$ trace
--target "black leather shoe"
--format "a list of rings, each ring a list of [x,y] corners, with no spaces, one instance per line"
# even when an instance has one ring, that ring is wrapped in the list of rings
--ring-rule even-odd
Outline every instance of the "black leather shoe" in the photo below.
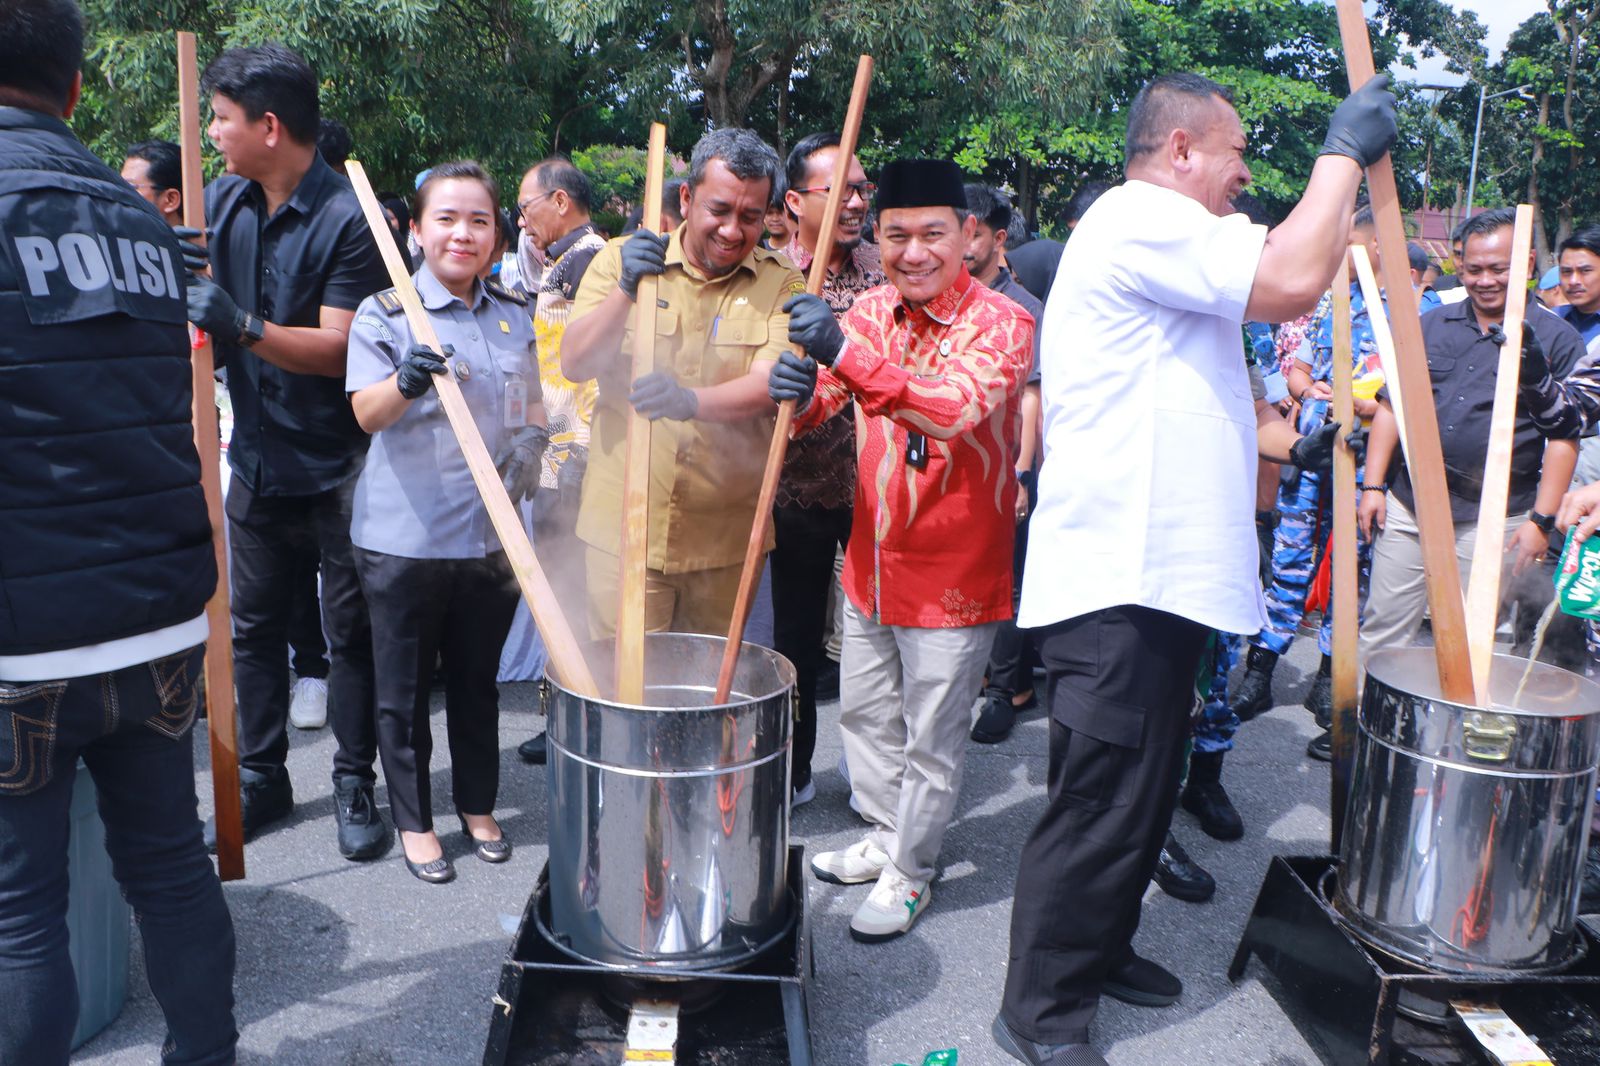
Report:
[[[241,767],[239,771],[241,791],[243,837],[245,841],[251,840],[260,830],[274,822],[287,818],[293,811],[292,786],[286,769],[280,769],[273,773],[265,773]],[[216,825],[214,817],[206,819],[203,828],[203,840],[208,853],[216,853]]]
[[[416,863],[406,857],[402,851],[403,860],[408,871],[419,880],[432,884],[443,884],[454,880],[456,872],[450,860],[442,856],[426,863]]]
[[[369,861],[380,857],[387,852],[392,839],[375,802],[373,784],[354,775],[335,777],[335,813],[339,852],[351,861]]]
[[[1332,707],[1331,676],[1318,673],[1306,697],[1303,706],[1312,713],[1317,725],[1324,730],[1330,728],[1332,720]]]
[[[1043,1044],[1028,1040],[1014,1033],[1001,1016],[997,1015],[991,1025],[991,1033],[997,1045],[1011,1057],[1030,1066],[1108,1066],[1107,1061],[1088,1043],[1058,1044]]]
[[[1592,842],[1589,847],[1583,869],[1579,905],[1579,913],[1584,914],[1600,913],[1600,843]]]
[[[1274,704],[1271,689],[1271,682],[1278,656],[1270,651],[1252,646],[1247,655],[1247,669],[1233,693],[1230,707],[1243,723],[1272,708]]]
[[[1128,960],[1112,969],[1102,986],[1103,993],[1129,1004],[1156,1007],[1170,1005],[1181,996],[1183,985],[1177,977],[1153,961],[1131,954]]]
[[[992,744],[1000,742],[1006,738],[1014,727],[1016,712],[1008,697],[997,695],[991,695],[986,698],[978,719],[971,732],[971,739],[979,743]]]
[[[547,762],[547,737],[545,733],[541,733],[521,743],[518,747],[518,753],[525,762],[541,766]]]
[[[816,678],[814,697],[817,702],[833,701],[839,699],[840,681],[840,664],[824,654]]]
[[[1313,759],[1325,762],[1331,762],[1332,756],[1331,746],[1332,742],[1331,731],[1326,729],[1309,742],[1306,749],[1306,754]]]
[[[1153,879],[1166,894],[1183,901],[1199,903],[1209,900],[1215,893],[1216,885],[1213,877],[1192,859],[1172,834],[1168,832]]]
[[[512,857],[512,845],[503,837],[491,840],[477,838],[471,831],[464,817],[458,814],[462,833],[472,845],[476,855],[480,860],[490,863],[504,863]]]

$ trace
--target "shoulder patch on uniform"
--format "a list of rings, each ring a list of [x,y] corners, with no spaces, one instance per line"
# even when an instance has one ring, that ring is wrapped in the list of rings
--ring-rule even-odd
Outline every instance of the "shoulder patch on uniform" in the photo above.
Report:
[[[391,344],[395,342],[395,335],[386,322],[371,314],[362,314],[356,320],[356,325],[369,327],[383,342]]]
[[[526,297],[502,285],[498,281],[489,280],[484,283],[485,290],[493,296],[521,305],[526,306],[528,301]]]
[[[403,312],[403,306],[395,288],[391,288],[374,294],[373,298],[379,306],[386,314],[395,315]]]

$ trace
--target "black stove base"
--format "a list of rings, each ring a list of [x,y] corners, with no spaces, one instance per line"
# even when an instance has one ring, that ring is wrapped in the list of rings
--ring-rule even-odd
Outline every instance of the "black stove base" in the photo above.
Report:
[[[1462,1024],[1440,1008],[1454,998],[1491,1003],[1505,1011],[1559,1066],[1600,1066],[1600,959],[1594,931],[1580,922],[1579,929],[1589,951],[1569,969],[1556,974],[1462,976],[1423,971],[1373,951],[1351,933],[1317,889],[1326,874],[1338,865],[1334,857],[1274,857],[1229,971],[1230,980],[1239,981],[1252,954],[1260,960],[1276,980],[1267,986],[1289,1007],[1292,1020],[1330,1064],[1380,1066],[1478,1066],[1489,1061]]]
[[[626,1047],[627,1007],[618,1000],[632,989],[659,983],[662,997],[680,996],[697,1004],[680,1015],[677,1066],[813,1066],[806,987],[815,967],[810,952],[802,846],[790,846],[787,873],[798,913],[786,937],[758,958],[732,972],[631,971],[621,981],[617,972],[579,962],[553,946],[539,930],[539,907],[549,908],[544,875],[529,902],[502,970],[482,1066],[617,1066]]]

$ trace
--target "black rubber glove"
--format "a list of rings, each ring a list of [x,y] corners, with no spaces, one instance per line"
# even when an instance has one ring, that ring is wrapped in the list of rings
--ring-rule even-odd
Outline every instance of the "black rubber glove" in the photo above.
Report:
[[[653,421],[664,418],[677,421],[686,421],[694,418],[698,410],[698,398],[692,389],[681,386],[672,374],[662,371],[656,371],[634,380],[628,401],[638,412]]]
[[[621,249],[621,270],[618,287],[632,300],[636,300],[639,282],[646,276],[663,274],[665,270],[665,256],[669,240],[668,236],[657,234],[642,228],[631,234]]]
[[[1290,448],[1289,463],[1303,471],[1325,471],[1331,467],[1333,450],[1338,437],[1340,422],[1330,421],[1297,440]]]
[[[190,274],[187,279],[188,320],[211,336],[232,343],[242,336],[247,317],[228,293],[208,277]]]
[[[1397,137],[1396,96],[1389,88],[1390,80],[1387,74],[1379,74],[1345,99],[1334,112],[1320,154],[1335,154],[1352,158],[1365,169],[1386,153]]]
[[[783,352],[769,374],[769,396],[776,402],[781,403],[787,400],[794,400],[798,408],[803,409],[810,401],[814,393],[817,375],[817,363],[811,358],[798,356],[791,352]]]
[[[1346,434],[1345,439],[1354,456],[1357,467],[1365,463],[1365,454],[1368,438],[1368,428],[1365,424],[1358,421],[1357,425]]]
[[[172,228],[173,234],[178,237],[186,269],[192,273],[200,273],[210,267],[209,249],[194,242],[202,236],[209,242],[214,235],[210,232],[187,226],[177,226]]]
[[[549,440],[548,428],[542,426],[529,426],[515,431],[494,462],[509,496],[514,504],[533,498],[539,489],[542,467],[542,457]]]
[[[561,506],[575,510],[580,504],[582,485],[587,465],[587,449],[570,445],[567,457],[557,470],[557,489]]]
[[[791,343],[799,346],[818,363],[832,367],[846,341],[832,310],[821,297],[807,293],[792,296],[781,309],[790,316],[789,339]]]
[[[444,345],[445,357],[425,345],[418,344],[412,346],[399,366],[396,377],[397,388],[404,398],[413,400],[423,396],[432,386],[432,376],[447,372],[445,356],[454,355],[450,345]]]
[[[1541,343],[1532,329],[1524,322],[1521,339],[1519,382],[1521,386],[1535,386],[1551,373],[1547,358]],[[1497,347],[1503,347],[1506,342],[1506,338],[1502,324],[1497,323],[1489,327],[1487,335]]]

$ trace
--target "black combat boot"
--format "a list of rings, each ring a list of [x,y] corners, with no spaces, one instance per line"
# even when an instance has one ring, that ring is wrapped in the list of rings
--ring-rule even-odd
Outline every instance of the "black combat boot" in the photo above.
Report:
[[[1246,672],[1233,692],[1232,709],[1241,722],[1247,721],[1272,708],[1271,680],[1278,658],[1277,654],[1269,650],[1251,645],[1247,655]]]
[[[1316,678],[1306,697],[1303,706],[1312,713],[1317,725],[1324,730],[1332,729],[1331,656],[1324,655]]]
[[[1180,801],[1183,808],[1196,816],[1204,832],[1216,839],[1226,841],[1240,839],[1244,830],[1242,820],[1219,780],[1225,752],[1197,752],[1191,753],[1188,777]]]

